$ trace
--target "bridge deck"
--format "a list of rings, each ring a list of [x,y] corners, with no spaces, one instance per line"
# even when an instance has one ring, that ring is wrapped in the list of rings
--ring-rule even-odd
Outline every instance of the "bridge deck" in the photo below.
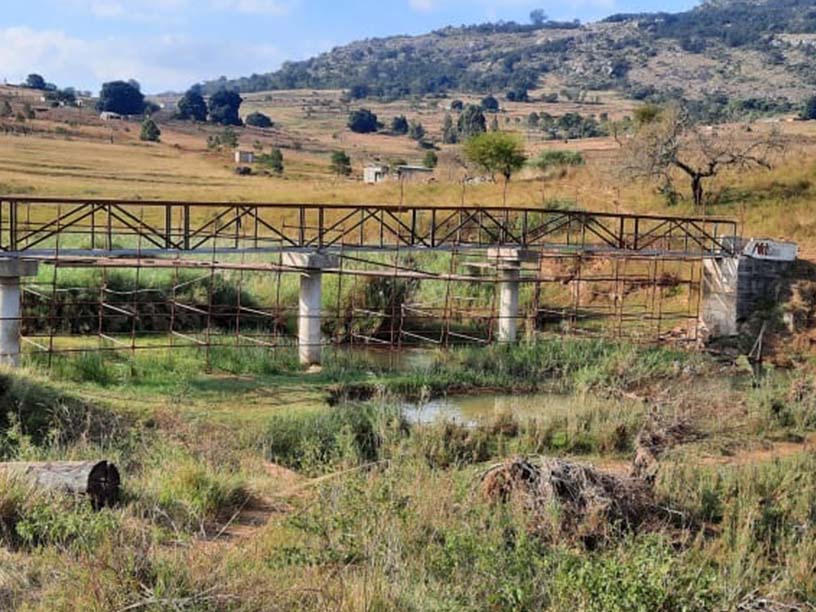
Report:
[[[158,256],[183,253],[316,250],[332,251],[355,250],[380,251],[484,249],[494,247],[512,247],[596,253],[678,257],[719,257],[733,254],[737,233],[737,223],[730,219],[629,214],[525,207],[439,206],[401,206],[370,204],[339,204],[154,201],[111,199],[80,199],[0,196],[0,247],[2,251],[49,259],[61,253],[69,256],[94,255],[123,256],[137,254]]]

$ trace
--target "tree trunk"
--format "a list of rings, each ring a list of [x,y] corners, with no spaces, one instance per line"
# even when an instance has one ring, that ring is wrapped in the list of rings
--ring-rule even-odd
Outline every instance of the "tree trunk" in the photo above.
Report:
[[[0,463],[0,471],[2,471],[21,476],[41,488],[75,494],[88,496],[95,509],[113,505],[120,499],[120,476],[118,470],[111,462],[103,461],[55,462],[22,462]]]
[[[694,203],[697,208],[703,205],[704,194],[702,182],[703,176],[696,174],[691,176],[692,186],[692,194]]]

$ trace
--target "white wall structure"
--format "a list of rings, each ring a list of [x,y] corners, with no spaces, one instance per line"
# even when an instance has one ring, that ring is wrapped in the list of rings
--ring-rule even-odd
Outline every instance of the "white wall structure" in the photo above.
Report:
[[[1,258],[0,263],[0,364],[16,367],[20,365],[21,347],[21,321],[22,310],[20,281],[22,276],[35,276],[39,265],[36,261],[21,260],[14,258]]]

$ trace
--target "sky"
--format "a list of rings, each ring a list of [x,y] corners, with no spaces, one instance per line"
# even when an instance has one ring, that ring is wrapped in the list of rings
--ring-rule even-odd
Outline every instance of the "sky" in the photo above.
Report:
[[[449,25],[468,24],[499,20],[527,22],[531,10],[541,8],[551,19],[592,21],[617,12],[682,11],[697,3],[693,0],[359,0],[352,2],[341,0],[32,0],[28,2],[3,0],[0,12],[0,79],[17,84],[34,71],[57,85],[97,91],[103,81],[137,79],[146,93],[184,90],[192,84],[221,76],[236,77],[276,70],[284,61],[305,59],[339,45],[366,38],[403,34],[418,34]]]

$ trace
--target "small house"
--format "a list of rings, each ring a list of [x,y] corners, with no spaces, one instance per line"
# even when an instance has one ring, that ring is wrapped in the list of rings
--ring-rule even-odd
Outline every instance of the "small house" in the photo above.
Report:
[[[235,151],[235,164],[251,164],[255,163],[255,153],[252,151],[243,150]]]
[[[375,165],[365,166],[363,176],[365,184],[377,184],[382,182],[385,180],[388,171],[386,167]]]
[[[119,120],[123,120],[124,116],[118,113],[113,112],[109,111],[104,111],[100,113],[100,118],[104,121]]]
[[[400,165],[395,168],[397,180],[404,181],[415,181],[429,179],[432,175],[434,170],[424,166],[414,165]]]

